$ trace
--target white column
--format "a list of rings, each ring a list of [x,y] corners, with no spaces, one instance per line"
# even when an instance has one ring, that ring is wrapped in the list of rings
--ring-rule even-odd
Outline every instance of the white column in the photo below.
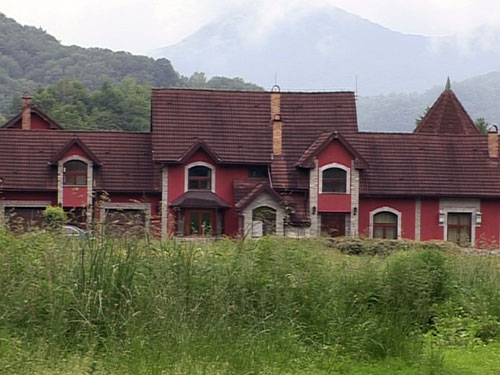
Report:
[[[311,222],[311,226],[309,232],[309,236],[316,236],[320,235],[320,224],[318,210],[318,182],[319,184],[318,160],[316,159],[314,160],[315,165],[314,168],[310,170],[309,196],[309,213]]]
[[[162,170],[162,190],[161,213],[161,239],[165,241],[168,237],[168,167],[164,166]]]
[[[351,196],[351,203],[350,226],[350,237],[358,237],[359,235],[359,181],[359,170],[355,168],[355,164],[354,159],[351,163],[351,188],[350,192]]]

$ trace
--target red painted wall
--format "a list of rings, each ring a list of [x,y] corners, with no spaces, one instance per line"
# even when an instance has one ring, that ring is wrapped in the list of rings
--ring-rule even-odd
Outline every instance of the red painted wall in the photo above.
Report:
[[[88,189],[85,187],[63,187],[63,207],[83,207],[87,206],[87,193]]]
[[[401,212],[401,237],[407,239],[415,239],[415,199],[390,199],[382,198],[378,199],[360,198],[359,207],[359,232],[360,236],[369,236],[369,230],[370,212],[384,206],[386,206],[398,211]]]
[[[444,232],[444,227],[439,225],[439,199],[431,199],[421,198],[421,241],[436,240],[443,240]]]
[[[61,159],[64,159],[71,156],[79,156],[90,160],[89,156],[77,145],[73,145],[62,157]]]
[[[50,130],[50,125],[44,120],[34,113],[32,113],[31,118],[31,129],[34,130]],[[12,127],[13,128],[18,129],[22,129],[22,122],[20,119],[19,121],[15,123]]]
[[[496,248],[497,250],[499,245],[500,217],[500,202],[491,200],[482,200],[481,204],[482,222],[480,227],[476,227],[476,247],[483,249]]]
[[[185,166],[191,163],[200,161],[208,163],[215,167],[215,193],[222,199],[233,207],[225,211],[224,220],[224,234],[231,236],[237,235],[239,227],[238,222],[238,216],[234,207],[233,180],[238,179],[248,178],[248,166],[223,166],[216,164],[204,151],[199,150],[190,158],[186,164],[178,166],[170,166],[168,173],[168,203],[170,203],[184,194],[185,182]],[[176,214],[171,210],[169,210],[169,233],[174,235],[177,229],[175,221]]]
[[[337,140],[333,140],[318,156],[318,164],[319,168],[330,163],[337,163],[345,166],[351,169],[351,163],[354,156]],[[338,212],[349,213],[351,210],[351,194],[329,193],[322,193],[318,195],[318,212]],[[318,176],[318,194],[319,192],[319,181],[321,181],[319,174]]]
[[[52,205],[57,205],[57,194],[54,190],[54,192],[6,192],[0,193],[0,200],[10,200],[31,201],[50,201]]]

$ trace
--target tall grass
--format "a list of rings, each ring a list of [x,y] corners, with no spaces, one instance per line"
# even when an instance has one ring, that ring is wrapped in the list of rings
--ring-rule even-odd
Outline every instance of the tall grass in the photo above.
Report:
[[[386,257],[348,256],[331,249],[319,240],[290,240],[268,237],[257,241],[235,242],[227,240],[203,243],[174,241],[163,243],[134,240],[87,239],[80,241],[54,237],[49,234],[31,234],[18,238],[0,232],[0,328],[0,366],[8,363],[11,373],[28,372],[34,368],[20,353],[29,353],[35,368],[57,363],[61,366],[69,359],[84,373],[231,373],[277,373],[340,369],[341,363],[349,359],[369,361],[395,357],[411,363],[419,363],[428,354],[428,342],[450,341],[452,337],[463,338],[465,330],[469,342],[494,340],[499,336],[500,298],[498,291],[500,270],[498,258],[449,254],[430,249],[394,253]]]

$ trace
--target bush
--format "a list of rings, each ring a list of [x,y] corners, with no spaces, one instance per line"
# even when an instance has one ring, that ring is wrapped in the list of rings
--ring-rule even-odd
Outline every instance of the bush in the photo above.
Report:
[[[57,206],[47,206],[43,212],[43,216],[44,222],[47,228],[53,230],[60,229],[65,221],[65,212],[61,207]]]

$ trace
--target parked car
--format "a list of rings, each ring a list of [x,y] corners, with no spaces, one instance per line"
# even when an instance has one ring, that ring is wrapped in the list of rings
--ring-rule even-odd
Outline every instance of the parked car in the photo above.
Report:
[[[64,225],[63,228],[63,235],[69,237],[86,237],[88,236],[88,232],[76,226],[72,225]]]

